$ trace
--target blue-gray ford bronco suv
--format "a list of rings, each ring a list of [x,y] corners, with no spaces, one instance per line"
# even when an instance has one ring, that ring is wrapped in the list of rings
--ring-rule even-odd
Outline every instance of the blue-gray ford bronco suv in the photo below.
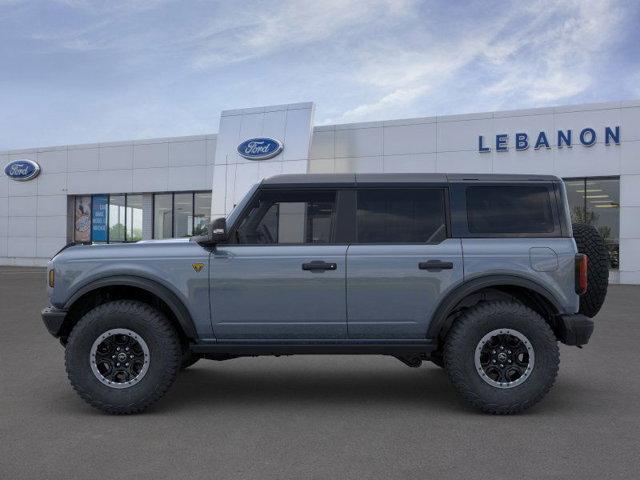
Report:
[[[493,414],[519,413],[537,402],[552,388],[559,366],[559,342],[580,347],[588,342],[593,330],[593,317],[604,302],[608,280],[608,254],[602,238],[591,226],[571,223],[564,183],[555,176],[430,174],[275,175],[254,186],[228,216],[212,221],[205,236],[182,239],[106,245],[69,245],[51,259],[46,272],[51,305],[41,313],[46,327],[66,348],[66,369],[72,386],[86,402],[106,412],[120,414],[141,412],[158,400],[173,383],[179,371],[202,359],[222,361],[245,356],[308,354],[379,354],[393,356],[412,368],[428,360],[445,369],[453,385],[470,405]]]

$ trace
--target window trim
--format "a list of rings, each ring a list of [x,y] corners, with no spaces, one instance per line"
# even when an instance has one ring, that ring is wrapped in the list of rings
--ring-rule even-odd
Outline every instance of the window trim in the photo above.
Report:
[[[354,228],[354,234],[352,244],[357,245],[439,245],[451,237],[451,227],[449,201],[450,192],[448,186],[435,184],[437,185],[427,185],[423,186],[417,185],[409,187],[405,187],[396,185],[374,186],[376,185],[358,187],[354,190],[356,193],[355,197]],[[357,222],[358,202],[358,192],[368,190],[373,190],[377,191],[384,190],[402,191],[413,190],[440,190],[442,197],[442,204],[445,229],[445,234],[442,240],[430,242],[359,242],[358,237],[358,226]]]

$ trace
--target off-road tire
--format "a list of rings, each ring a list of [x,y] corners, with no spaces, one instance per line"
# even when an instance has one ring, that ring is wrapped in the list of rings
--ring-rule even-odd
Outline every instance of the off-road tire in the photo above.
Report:
[[[578,252],[588,255],[587,280],[587,290],[585,294],[580,296],[580,313],[589,317],[594,317],[599,311],[603,304],[607,293],[609,274],[609,253],[605,245],[604,240],[596,228],[586,224],[576,223],[572,225],[574,238],[577,246]]]
[[[179,338],[174,328],[162,313],[149,305],[138,301],[120,300],[99,305],[84,315],[74,327],[68,339],[65,355],[65,364],[69,380],[80,397],[92,406],[110,414],[130,414],[142,412],[161,398],[175,380],[182,360]],[[109,329],[129,329],[141,337],[147,344],[149,351],[149,365],[145,375],[138,383],[125,388],[117,389],[103,384],[93,372],[90,363],[90,354],[93,343]]]
[[[453,386],[457,389],[468,404],[487,413],[496,414],[515,414],[523,411],[540,401],[548,392],[554,383],[559,367],[559,350],[556,337],[550,327],[540,315],[521,303],[506,301],[494,301],[479,304],[466,311],[453,325],[446,338],[444,350],[444,359],[445,369]],[[497,329],[511,329],[519,332],[527,338],[533,348],[535,359],[531,372],[524,382],[510,388],[499,388],[491,385],[481,378],[474,361],[476,349],[483,336]]]
[[[199,361],[201,357],[194,353],[189,350],[183,351],[181,362],[180,370],[185,370]]]

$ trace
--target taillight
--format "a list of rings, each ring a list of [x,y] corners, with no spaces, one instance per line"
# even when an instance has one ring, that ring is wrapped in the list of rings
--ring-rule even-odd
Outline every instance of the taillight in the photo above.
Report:
[[[587,271],[588,263],[588,256],[584,254],[577,254],[575,258],[575,291],[580,295],[586,294],[588,285],[587,283],[588,277]]]

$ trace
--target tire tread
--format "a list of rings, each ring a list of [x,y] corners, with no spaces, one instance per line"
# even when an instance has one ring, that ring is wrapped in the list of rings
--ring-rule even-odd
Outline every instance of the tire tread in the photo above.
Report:
[[[69,356],[65,354],[65,366],[69,380],[73,388],[83,400],[92,406],[107,413],[121,415],[140,413],[156,403],[167,391],[174,381],[181,364],[181,353],[180,342],[173,326],[158,310],[145,303],[132,300],[118,300],[99,305],[87,313],[73,328],[68,339],[68,345],[72,345],[81,334],[93,323],[99,322],[105,313],[111,313],[116,308],[118,312],[135,317],[142,317],[153,323],[157,333],[168,346],[164,353],[169,354],[161,379],[163,380],[141,401],[124,404],[116,404],[100,400],[91,394],[90,390],[80,383],[73,374],[69,362]]]
[[[548,393],[555,381],[559,368],[559,349],[556,338],[552,330],[542,317],[535,312],[519,302],[501,301],[482,302],[471,308],[456,321],[447,335],[444,352],[444,365],[451,382],[468,404],[484,412],[497,415],[504,415],[520,413],[537,403]],[[470,331],[477,327],[479,321],[483,318],[489,317],[503,311],[509,311],[515,315],[527,316],[536,319],[536,326],[544,338],[544,342],[552,346],[552,354],[558,358],[553,368],[546,372],[546,376],[542,380],[543,386],[532,396],[525,400],[499,404],[488,401],[473,389],[463,368],[463,363],[458,360],[458,346],[463,345]]]

